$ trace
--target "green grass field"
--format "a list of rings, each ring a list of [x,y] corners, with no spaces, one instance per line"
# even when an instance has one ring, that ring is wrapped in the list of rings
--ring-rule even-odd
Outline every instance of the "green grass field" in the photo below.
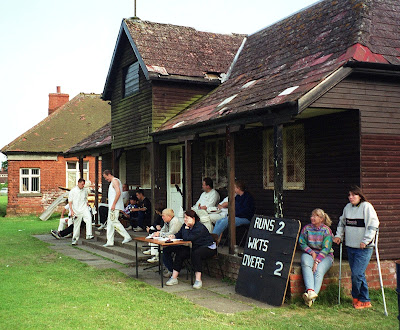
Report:
[[[300,300],[280,308],[266,309],[255,308],[254,310],[231,315],[219,314],[198,306],[186,300],[162,291],[112,270],[98,270],[48,249],[47,244],[36,239],[31,235],[47,233],[58,225],[58,217],[54,216],[46,222],[42,222],[36,216],[14,218],[0,217],[0,328],[5,329],[47,328],[62,329],[120,329],[141,328],[218,329],[232,327],[272,329],[289,329],[300,327],[307,329],[350,329],[354,328],[373,329],[396,329],[399,325],[397,318],[397,296],[394,290],[386,290],[389,317],[384,316],[380,291],[372,291],[373,309],[356,311],[351,306],[349,297],[340,306],[336,305],[336,288],[328,290],[311,309],[304,306]],[[4,216],[7,198],[0,196],[0,214]]]

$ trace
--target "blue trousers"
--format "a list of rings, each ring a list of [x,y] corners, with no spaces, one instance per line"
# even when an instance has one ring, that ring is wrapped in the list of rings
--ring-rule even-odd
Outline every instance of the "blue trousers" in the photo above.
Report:
[[[333,261],[330,256],[325,257],[318,265],[315,274],[312,270],[314,264],[314,260],[311,255],[307,253],[303,253],[301,257],[301,264],[302,272],[306,290],[311,289],[315,291],[318,294],[322,285],[323,279],[327,271],[332,267]]]
[[[225,218],[218,220],[215,225],[213,232],[214,233],[218,235],[220,235],[228,226],[228,217],[225,217]],[[235,217],[235,226],[237,227],[243,225],[250,224],[250,220],[246,219],[248,218],[243,218]]]
[[[369,292],[365,274],[366,269],[368,265],[373,252],[373,248],[366,248],[364,249],[347,247],[348,259],[352,274],[351,276],[352,284],[352,291],[351,293],[353,298],[357,298],[359,301],[364,302],[370,301]]]

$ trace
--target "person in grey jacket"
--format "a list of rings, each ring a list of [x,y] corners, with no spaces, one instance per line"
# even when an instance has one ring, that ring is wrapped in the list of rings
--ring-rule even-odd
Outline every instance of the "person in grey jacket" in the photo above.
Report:
[[[379,224],[379,220],[376,212],[372,204],[367,201],[361,189],[357,186],[351,186],[348,197],[350,203],[345,206],[343,213],[339,220],[336,234],[333,240],[336,244],[340,244],[344,236],[348,254],[348,259],[351,270],[353,306],[357,309],[369,308],[372,307],[370,300],[368,287],[365,275],[365,272],[371,257],[375,243],[375,239]]]
[[[161,237],[165,238],[171,235],[175,234],[179,231],[183,224],[181,220],[175,216],[173,209],[164,209],[162,212],[162,217],[164,224],[160,231],[157,231],[152,234],[152,237]],[[150,254],[154,256],[146,261],[151,263],[155,263],[159,261],[158,251],[157,247],[152,246]]]

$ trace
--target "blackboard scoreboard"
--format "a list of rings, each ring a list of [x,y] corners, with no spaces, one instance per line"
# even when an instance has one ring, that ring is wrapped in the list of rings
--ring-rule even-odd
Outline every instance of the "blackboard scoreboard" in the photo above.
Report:
[[[250,224],[248,235],[244,249],[244,253],[236,285],[236,292],[242,295],[276,306],[280,306],[283,304],[289,278],[289,274],[301,226],[300,221],[292,219],[278,218],[269,217],[261,215],[254,215]]]

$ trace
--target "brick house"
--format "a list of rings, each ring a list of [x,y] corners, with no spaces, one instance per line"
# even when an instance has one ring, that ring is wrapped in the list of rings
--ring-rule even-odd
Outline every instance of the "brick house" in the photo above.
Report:
[[[41,214],[63,191],[59,187],[71,188],[75,186],[82,172],[85,179],[95,183],[95,157],[65,157],[63,153],[110,121],[110,107],[108,103],[101,100],[100,95],[96,94],[87,94],[81,93],[69,101],[69,94],[62,94],[58,86],[57,93],[49,93],[49,103],[48,116],[29,130],[2,148],[1,152],[7,155],[8,161],[8,195],[7,216],[30,214]]]

